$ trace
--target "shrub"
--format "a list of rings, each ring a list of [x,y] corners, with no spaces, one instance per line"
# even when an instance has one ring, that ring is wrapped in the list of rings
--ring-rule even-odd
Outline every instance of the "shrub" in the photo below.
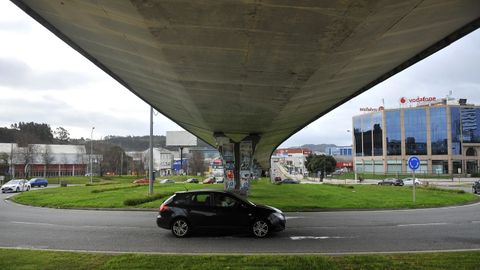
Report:
[[[149,202],[155,201],[163,198],[167,196],[171,195],[171,193],[160,193],[150,196],[144,196],[146,197],[128,199],[124,200],[124,205],[129,206],[134,206]]]

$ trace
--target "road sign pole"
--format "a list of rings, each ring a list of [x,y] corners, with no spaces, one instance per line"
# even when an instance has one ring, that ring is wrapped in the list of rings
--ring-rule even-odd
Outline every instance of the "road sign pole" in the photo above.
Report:
[[[412,173],[413,177],[413,204],[415,207],[416,201],[416,185],[415,181],[416,183],[415,178],[416,180],[415,175],[415,170],[413,170],[413,175]]]
[[[412,179],[413,189],[413,204],[415,207],[416,201],[416,184],[415,171],[419,168],[421,163],[419,158],[415,156],[412,156],[407,160],[408,166],[412,171],[413,181]]]

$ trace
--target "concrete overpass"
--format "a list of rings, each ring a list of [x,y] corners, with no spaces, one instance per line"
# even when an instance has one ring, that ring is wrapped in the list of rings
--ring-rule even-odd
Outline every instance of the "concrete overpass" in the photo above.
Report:
[[[355,96],[432,54],[479,27],[480,23],[480,3],[476,0],[335,1],[291,0],[191,0],[135,0],[125,1],[89,0],[12,0],[15,4],[146,102],[184,128],[212,145],[216,143],[214,133],[223,134],[237,143],[248,135],[254,135],[256,142],[254,157],[264,168],[268,168],[271,152],[286,139],[313,121]]]

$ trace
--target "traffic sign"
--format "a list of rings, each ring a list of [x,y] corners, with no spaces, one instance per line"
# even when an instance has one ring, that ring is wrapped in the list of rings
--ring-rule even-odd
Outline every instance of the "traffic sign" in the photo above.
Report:
[[[408,165],[410,169],[414,171],[418,169],[420,166],[420,160],[419,158],[415,156],[411,156],[408,160]]]

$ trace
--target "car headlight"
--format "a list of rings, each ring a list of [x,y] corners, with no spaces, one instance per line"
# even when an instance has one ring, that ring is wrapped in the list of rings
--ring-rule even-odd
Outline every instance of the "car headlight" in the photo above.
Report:
[[[273,213],[270,215],[280,220],[285,220],[285,218],[283,214],[276,212],[274,213]]]

